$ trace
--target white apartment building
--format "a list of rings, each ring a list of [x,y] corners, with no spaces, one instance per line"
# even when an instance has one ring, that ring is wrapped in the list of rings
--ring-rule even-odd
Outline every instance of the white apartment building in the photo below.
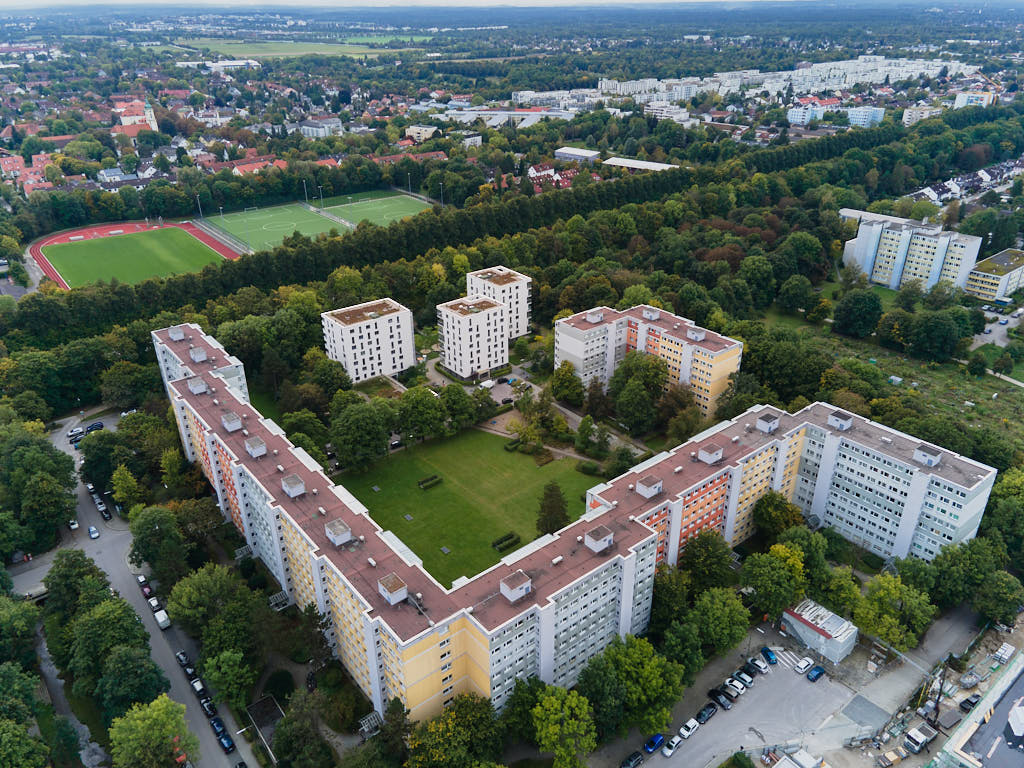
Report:
[[[1017,291],[1024,287],[1024,251],[1017,249],[1006,249],[975,264],[969,275],[964,287],[965,291],[985,301],[996,302],[1005,300]]]
[[[868,106],[846,108],[850,126],[859,127],[873,127],[878,125],[884,120],[885,109],[880,107]]]
[[[996,99],[995,93],[987,91],[966,91],[957,93],[954,101],[954,109],[959,109],[974,106],[988,107],[995,103]]]
[[[644,114],[650,116],[654,117],[659,120],[670,120],[686,128],[694,127],[700,122],[696,119],[691,117],[688,110],[667,101],[654,101],[647,103],[644,107]]]
[[[390,298],[365,302],[321,314],[325,347],[328,357],[342,364],[354,383],[378,376],[389,376],[412,367],[416,362],[412,311]]]
[[[909,107],[904,110],[902,121],[904,126],[909,127],[921,121],[941,114],[942,110],[936,107],[926,107]]]
[[[844,263],[856,267],[866,274],[872,282],[898,289],[912,280],[919,280],[925,291],[944,280],[963,289],[977,259],[982,241],[979,237],[942,230],[941,226],[928,224],[924,222],[842,208],[840,212],[841,218],[859,220],[858,235],[844,245]]]
[[[813,105],[798,105],[788,109],[787,114],[787,121],[792,125],[807,125],[809,122],[823,119],[825,110],[824,107]]]
[[[466,276],[466,296],[482,296],[504,305],[508,338],[513,339],[525,335],[529,332],[532,313],[531,304],[531,288],[532,278],[502,265],[470,272]]]
[[[445,368],[460,377],[468,379],[508,364],[509,358],[507,311],[504,305],[484,296],[472,295],[465,298],[456,299],[437,306],[439,340],[441,348],[440,361]]]

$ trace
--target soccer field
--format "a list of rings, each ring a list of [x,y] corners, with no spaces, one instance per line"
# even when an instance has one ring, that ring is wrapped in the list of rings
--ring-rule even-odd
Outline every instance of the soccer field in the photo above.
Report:
[[[275,247],[296,230],[310,238],[333,229],[343,230],[344,226],[326,217],[313,212],[297,203],[285,205],[207,217],[206,223],[221,229],[243,242],[254,250],[263,250]]]
[[[326,211],[354,224],[364,220],[380,226],[385,226],[394,221],[418,214],[422,211],[431,208],[431,205],[411,196],[398,193],[382,193],[363,193],[351,196],[352,202],[347,202],[350,196],[342,195],[325,200]]]
[[[122,282],[135,284],[149,278],[199,271],[204,265],[221,260],[221,256],[183,230],[170,228],[44,246],[41,251],[70,287],[75,287],[102,280],[108,281],[114,278]]]

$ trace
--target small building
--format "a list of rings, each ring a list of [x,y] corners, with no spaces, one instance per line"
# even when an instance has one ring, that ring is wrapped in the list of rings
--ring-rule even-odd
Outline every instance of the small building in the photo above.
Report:
[[[448,370],[460,377],[468,379],[478,376],[485,378],[488,371],[507,365],[509,360],[506,309],[501,303],[480,295],[472,295],[465,298],[456,299],[437,306],[439,340],[441,347],[440,363]]]
[[[628,158],[613,157],[603,161],[603,165],[608,166],[625,168],[632,171],[661,171],[677,169],[676,165],[636,159]]]
[[[440,132],[436,126],[422,125],[411,125],[406,128],[404,133],[405,137],[410,138],[417,143],[421,143],[433,137]]]
[[[329,358],[341,363],[354,383],[378,376],[394,375],[415,365],[414,329],[412,311],[388,297],[322,313],[322,321],[326,351]]]
[[[782,629],[811,649],[834,663],[839,663],[851,653],[855,646],[859,631],[855,625],[812,600],[806,599],[795,607],[784,610],[781,622]]]
[[[975,264],[968,275],[964,288],[965,292],[987,301],[1001,301],[1021,288],[1024,283],[1024,250],[1009,248]]]
[[[573,147],[564,146],[555,150],[554,155],[555,159],[564,161],[593,163],[600,158],[600,152],[598,151],[577,148]]]

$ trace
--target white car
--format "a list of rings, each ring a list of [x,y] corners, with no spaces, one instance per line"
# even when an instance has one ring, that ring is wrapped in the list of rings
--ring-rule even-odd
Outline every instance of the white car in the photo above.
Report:
[[[68,526],[71,531],[78,530],[80,526],[78,521],[76,519],[72,519],[68,521]]]
[[[154,613],[163,609],[158,598],[153,597],[148,600],[149,606]]]
[[[682,739],[678,736],[673,736],[666,742],[661,751],[665,757],[671,757],[677,749],[682,743]]]
[[[683,739],[687,739],[700,727],[700,723],[696,719],[691,718],[679,728],[679,734]]]
[[[798,662],[794,668],[794,671],[799,674],[802,674],[808,671],[814,664],[813,660],[808,657],[804,657]]]
[[[88,526],[88,534],[90,539],[98,539],[100,536],[98,529],[94,526]]]
[[[763,674],[767,674],[769,671],[769,666],[765,660],[759,656],[748,658],[747,662],[751,664]]]
[[[741,695],[746,692],[746,687],[741,683],[729,676],[724,682],[724,685],[738,694]]]

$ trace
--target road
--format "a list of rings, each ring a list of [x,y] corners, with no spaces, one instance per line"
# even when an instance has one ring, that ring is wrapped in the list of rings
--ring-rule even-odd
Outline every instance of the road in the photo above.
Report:
[[[127,558],[132,541],[127,522],[115,516],[111,521],[103,521],[83,483],[79,483],[76,491],[79,527],[77,531],[63,530],[60,547],[75,547],[84,551],[107,574],[111,585],[137,612],[150,635],[151,656],[164,672],[171,685],[169,697],[186,705],[186,717],[189,729],[199,737],[201,758],[191,760],[195,768],[231,768],[243,759],[250,767],[259,765],[243,735],[236,735],[240,728],[226,708],[221,707],[219,713],[237,746],[237,751],[229,756],[224,755],[174,656],[177,650],[184,649],[194,661],[197,657],[196,644],[181,630],[173,625],[163,632],[159,629],[136,581],[136,573],[141,571],[128,564]],[[56,549],[27,563],[11,567],[15,591],[23,593],[41,584],[52,562]],[[77,417],[60,422],[50,439],[58,448],[75,457],[77,467],[80,456],[67,442],[64,436],[67,430],[81,423],[87,424],[95,419],[87,415],[82,421]],[[109,428],[115,428],[119,417],[107,415],[101,418]],[[95,540],[89,539],[87,531],[90,525],[97,527],[101,535]]]

